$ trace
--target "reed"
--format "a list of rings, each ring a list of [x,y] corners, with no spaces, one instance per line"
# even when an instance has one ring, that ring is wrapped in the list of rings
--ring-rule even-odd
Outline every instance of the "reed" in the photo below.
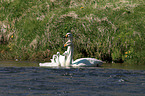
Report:
[[[53,54],[55,54],[58,50],[61,54],[66,50],[61,48],[65,41],[62,37],[64,35],[68,32],[72,33],[74,37],[74,44],[75,48],[74,55],[74,59],[82,57],[94,57],[109,62],[123,62],[123,61],[131,63],[145,63],[145,50],[144,41],[145,33],[144,35],[145,23],[145,14],[144,7],[145,3],[144,0],[114,0],[110,1],[100,0],[39,0],[35,1],[29,0],[1,0],[0,7],[0,43],[0,60],[9,59],[34,60],[45,61],[49,61]]]

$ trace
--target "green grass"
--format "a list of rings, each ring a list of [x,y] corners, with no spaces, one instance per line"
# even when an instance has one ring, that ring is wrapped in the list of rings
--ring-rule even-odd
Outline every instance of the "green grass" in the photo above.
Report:
[[[141,63],[145,64],[145,46],[144,42],[145,36],[144,32],[145,28],[145,0],[83,0],[30,0],[25,1],[23,0],[2,0],[0,4],[0,27],[1,31],[0,38],[0,60],[21,58],[23,60],[30,60],[49,61],[53,54],[54,54],[58,51],[62,53],[66,50],[61,48],[65,42],[62,36],[69,32],[73,33],[74,39],[75,50],[74,55],[74,59],[82,57],[94,57],[106,61],[110,61],[118,62],[125,61],[125,62],[138,64]]]

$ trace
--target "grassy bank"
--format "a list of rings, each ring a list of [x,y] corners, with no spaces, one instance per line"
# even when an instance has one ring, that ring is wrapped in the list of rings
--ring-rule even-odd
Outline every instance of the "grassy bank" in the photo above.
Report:
[[[74,59],[82,57],[93,57],[101,59],[105,61],[111,62],[112,60],[115,62],[121,62],[123,61],[131,63],[145,63],[145,46],[144,42],[145,36],[144,29],[145,31],[145,0],[139,0],[104,0],[1,0],[0,7],[0,27],[1,31],[0,36],[0,60],[11,59],[34,60],[45,61],[49,61],[53,54],[54,54],[58,51],[62,53],[66,50],[61,48],[65,41],[62,37],[64,35],[68,32],[72,33],[74,37],[74,48],[75,50],[74,55]]]

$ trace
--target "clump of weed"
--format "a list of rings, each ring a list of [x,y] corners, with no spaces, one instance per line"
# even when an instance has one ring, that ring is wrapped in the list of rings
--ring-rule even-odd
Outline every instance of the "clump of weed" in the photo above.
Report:
[[[127,62],[144,63],[144,47],[144,28],[145,22],[143,22],[145,18],[144,10],[144,6],[145,2],[143,0],[137,1],[132,1],[128,0],[124,1],[116,0],[117,1],[91,0],[58,0],[47,0],[35,1],[31,2],[30,0],[25,1],[23,0],[2,0],[0,4],[0,39],[0,55],[1,59],[13,59],[20,58],[24,60],[32,60],[49,61],[53,54],[54,54],[58,51],[62,53],[66,50],[61,48],[65,41],[62,37],[68,32],[72,33],[74,37],[73,39],[74,45],[74,59],[84,57],[92,57],[100,59],[107,62]]]

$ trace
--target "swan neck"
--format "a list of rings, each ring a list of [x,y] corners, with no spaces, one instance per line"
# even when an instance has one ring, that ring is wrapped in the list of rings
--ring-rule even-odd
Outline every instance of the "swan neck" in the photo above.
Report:
[[[67,50],[68,54],[66,62],[66,65],[67,67],[71,66],[72,62],[73,54],[73,44],[70,45],[72,46],[68,46]]]

